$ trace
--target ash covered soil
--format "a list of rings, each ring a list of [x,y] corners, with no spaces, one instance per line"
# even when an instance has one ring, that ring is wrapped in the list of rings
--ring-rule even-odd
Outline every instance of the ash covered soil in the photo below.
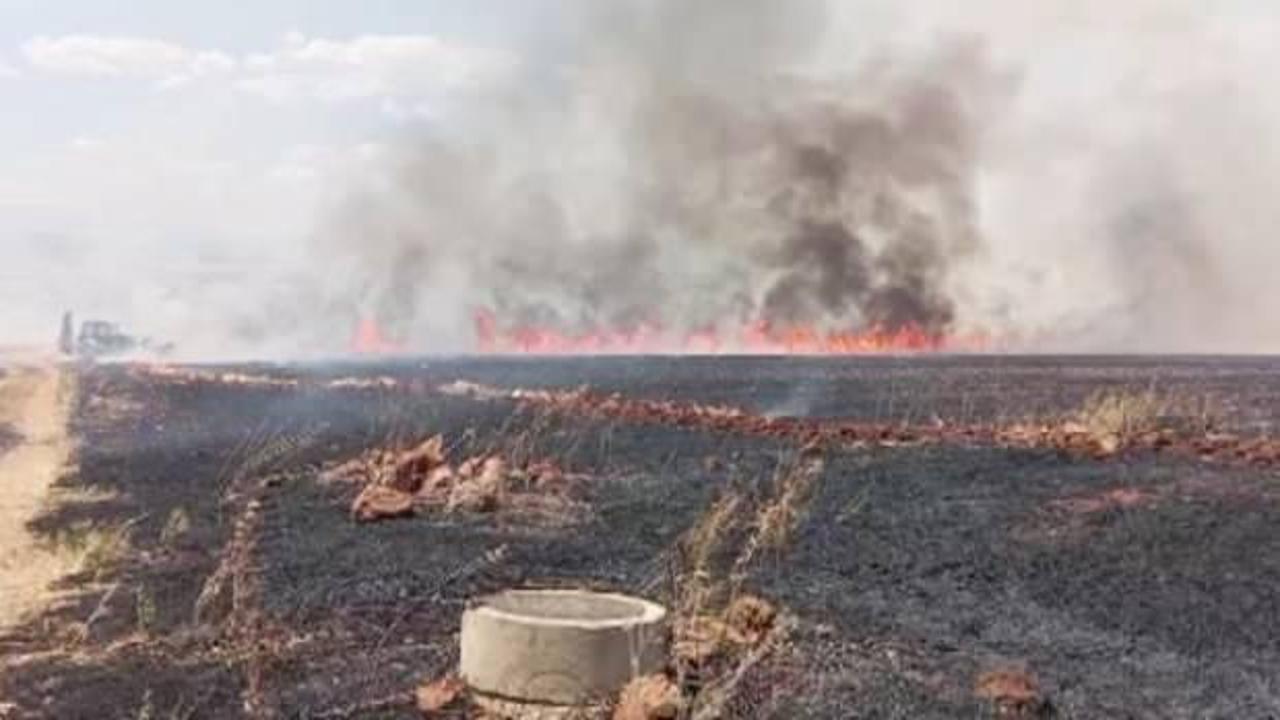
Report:
[[[118,531],[128,549],[98,554],[63,585],[68,597],[0,640],[6,659],[0,694],[15,717],[416,717],[413,688],[457,667],[457,623],[467,598],[510,586],[584,586],[635,593],[679,606],[693,531],[730,497],[743,499],[710,568],[778,607],[791,623],[781,643],[742,669],[722,717],[943,718],[1000,716],[1002,699],[984,691],[995,672],[1036,688],[1017,716],[1085,718],[1278,718],[1280,708],[1280,488],[1274,467],[1136,450],[1093,455],[989,443],[832,443],[802,451],[797,442],[706,428],[541,410],[503,395],[438,391],[457,380],[504,388],[591,388],[628,397],[735,405],[751,413],[923,423],[987,421],[1067,413],[1101,388],[1212,395],[1219,428],[1265,437],[1280,417],[1280,364],[1262,359],[1008,358],[806,360],[613,358],[585,360],[451,360],[366,364],[179,369],[104,366],[83,372],[74,421],[78,456],[59,486],[86,492],[39,517],[33,528],[52,544],[83,550],[89,529]],[[348,513],[360,485],[332,479],[325,470],[373,448],[409,446],[439,433],[452,456],[497,455],[551,461],[577,480],[558,502],[470,513],[423,505],[410,517],[363,525]],[[752,531],[755,511],[799,456],[816,454],[822,463],[780,542],[744,561],[734,542]]]

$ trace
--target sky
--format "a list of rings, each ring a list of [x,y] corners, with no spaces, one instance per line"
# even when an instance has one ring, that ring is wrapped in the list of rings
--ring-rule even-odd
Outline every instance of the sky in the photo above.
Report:
[[[181,277],[225,277],[223,293],[233,293],[236,282],[270,282],[317,248],[307,240],[330,222],[329,211],[354,176],[378,172],[400,137],[427,132],[462,132],[454,112],[474,95],[532,68],[554,64],[579,0],[262,0],[252,3],[185,3],[168,0],[0,0],[0,272],[0,342],[41,338],[64,308],[150,321],[159,330],[200,322],[200,311],[179,300]],[[1229,0],[1213,4],[1183,0],[1139,0],[1059,2],[850,0],[836,3],[824,53],[838,64],[895,44],[926,43],[939,32],[977,31],[1020,72],[1022,125],[1003,139],[1008,143],[1035,142],[1051,131],[1059,148],[1068,129],[1051,127],[1056,119],[1094,105],[1109,109],[1093,118],[1095,129],[1134,133],[1137,97],[1170,100],[1187,87],[1256,86],[1248,117],[1269,131],[1280,110],[1276,92],[1261,89],[1274,78],[1280,11],[1264,0]],[[991,199],[991,227],[999,262],[1014,267],[1026,260],[1009,238],[1052,222],[1065,209],[1046,206],[1033,222],[1024,217],[1036,204],[1007,192]],[[1055,265],[1036,277],[1065,288],[1094,269],[1097,257],[1054,251]],[[1255,172],[1251,193],[1270,186],[1270,172]],[[1031,319],[1042,324],[1071,313],[1069,309]],[[138,276],[166,277],[169,283],[136,283]],[[1219,188],[1212,199],[1236,196]],[[1220,210],[1238,218],[1240,207]]]
[[[162,284],[96,282],[102,276],[138,277],[270,273],[307,248],[302,240],[324,222],[322,206],[343,175],[377,155],[385,139],[432,122],[459,96],[508,72],[552,36],[529,32],[555,14],[554,2],[414,0],[271,0],[250,4],[176,3],[159,0],[0,0],[0,233],[0,334],[11,340],[37,337],[64,306],[130,317],[157,302]]]
[[[7,0],[0,5],[0,150],[10,168],[0,186],[0,219],[7,234],[75,235],[87,230],[114,234],[201,231],[222,240],[226,227],[207,228],[208,214],[195,209],[260,196],[259,205],[280,209],[257,230],[237,227],[236,233],[261,236],[292,224],[299,209],[276,195],[296,195],[288,183],[303,182],[320,163],[333,162],[409,122],[430,116],[457,93],[515,61],[537,1],[517,5],[493,0],[463,4],[442,0],[353,3],[284,1],[254,3],[252,9],[147,0],[128,2],[31,2]]]

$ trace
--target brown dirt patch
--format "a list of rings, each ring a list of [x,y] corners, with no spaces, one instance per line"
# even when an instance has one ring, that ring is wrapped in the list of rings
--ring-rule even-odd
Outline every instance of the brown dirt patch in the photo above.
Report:
[[[50,487],[59,476],[72,448],[65,429],[73,392],[69,372],[50,365],[17,369],[0,380],[0,423],[9,426],[20,440],[7,452],[0,456],[0,486],[6,489],[0,501],[0,628],[9,627],[48,598],[47,586],[73,569],[75,560],[42,548],[28,532],[27,523],[37,516],[45,503]]]

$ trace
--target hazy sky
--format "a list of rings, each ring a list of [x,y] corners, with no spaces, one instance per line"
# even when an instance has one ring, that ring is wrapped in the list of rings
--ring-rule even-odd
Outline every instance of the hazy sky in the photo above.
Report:
[[[288,265],[291,255],[304,251],[302,239],[325,221],[323,207],[342,181],[375,158],[387,138],[436,121],[457,97],[500,77],[548,44],[555,26],[556,2],[417,0],[269,0],[247,4],[169,2],[165,0],[0,0],[0,252],[0,335],[6,339],[36,337],[63,305],[108,315],[134,316],[173,293],[145,280],[218,272],[217,260],[230,261],[227,274]]]
[[[250,4],[191,3],[162,0],[0,0],[0,154],[7,166],[0,176],[0,242],[25,242],[33,234],[83,242],[154,243],[184,238],[228,249],[247,242],[258,252],[264,239],[302,231],[329,171],[377,150],[380,139],[445,112],[451,99],[517,64],[536,63],[554,41],[574,0],[367,0],[264,0]],[[843,33],[833,44],[838,55],[873,47],[877,34],[989,24],[998,14],[1003,42],[1016,47],[1020,36],[1036,44],[1041,72],[1053,73],[1056,93],[1089,92],[1096,71],[1108,71],[1107,43],[1133,45],[1147,35],[1175,32],[1179,23],[1225,22],[1233,33],[1247,33],[1275,23],[1264,1],[1218,2],[1210,14],[1180,0],[1149,2],[1015,4],[989,1],[1000,13],[981,12],[982,1],[955,11],[942,2],[895,3],[879,0],[836,3]],[[1169,57],[1168,62],[1194,62],[1195,58]]]
[[[351,178],[377,169],[393,138],[449,122],[449,110],[469,95],[514,74],[551,61],[577,0],[262,0],[252,3],[195,3],[164,0],[0,0],[0,338],[38,335],[66,304],[124,313],[165,301],[174,291],[82,282],[85,274],[100,276],[115,262],[152,265],[159,274],[220,269],[285,267],[309,246],[303,240],[326,221],[326,210]],[[1185,0],[1083,0],[1068,2],[850,0],[838,3],[823,57],[846,60],[893,43],[921,42],[943,30],[978,30],[1023,73],[1022,110],[1041,121],[1024,125],[1040,133],[1065,106],[1077,113],[1092,103],[1111,103],[1092,130],[1133,123],[1115,97],[1172,94],[1201,77],[1270,85],[1274,79],[1280,10],[1266,0],[1236,0],[1210,4]],[[993,221],[995,247],[1000,248],[1001,220],[1025,229],[1010,219],[1036,205],[1006,196],[992,201],[1017,206]],[[1279,116],[1275,92],[1268,90],[1250,101],[1264,124]],[[1090,272],[1087,257],[1076,271]]]
[[[240,6],[207,3],[4,0],[0,10],[0,152],[7,166],[0,180],[0,230],[8,243],[32,233],[84,239],[150,243],[157,238],[206,237],[216,244],[258,240],[284,230],[296,231],[325,166],[342,162],[408,123],[426,121],[457,93],[486,80],[523,56],[532,14],[553,3],[453,2],[446,0],[384,0],[356,3],[327,0],[272,0]]]

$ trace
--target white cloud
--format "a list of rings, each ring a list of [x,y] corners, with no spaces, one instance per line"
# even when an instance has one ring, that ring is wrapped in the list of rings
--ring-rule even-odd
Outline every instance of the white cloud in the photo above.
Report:
[[[105,144],[102,139],[93,136],[81,135],[73,138],[70,143],[71,147],[75,150],[89,152],[103,148]]]
[[[164,40],[144,37],[77,35],[35,37],[21,46],[24,57],[35,70],[72,77],[138,79],[166,88],[183,85],[197,79],[216,77],[226,79],[237,89],[275,102],[376,100],[401,102],[400,106],[417,106],[423,100],[480,86],[506,75],[517,65],[514,57],[503,52],[464,45],[430,35],[362,35],[347,39],[311,38],[291,32],[273,49],[240,57],[218,50],[200,50]],[[0,76],[6,74],[0,63]]]
[[[502,52],[456,44],[437,37],[420,35],[365,35],[346,40],[310,38],[294,33],[286,37],[281,47],[272,52],[254,54],[245,59],[243,76],[238,85],[244,90],[277,101],[313,100],[336,101],[376,98],[413,98],[472,88],[503,76],[516,65],[514,58]]]
[[[10,78],[19,76],[20,72],[16,68],[0,59],[0,79]]]
[[[236,67],[236,60],[225,52],[193,49],[171,42],[150,38],[118,36],[67,35],[58,37],[36,37],[23,44],[22,51],[28,62],[39,70],[62,75],[98,78],[135,78],[154,82],[163,87],[179,85],[198,78],[227,73]]]
[[[363,176],[376,172],[380,162],[385,158],[385,146],[375,142],[362,142],[354,144],[341,145],[335,144],[328,145],[302,144],[285,149],[276,161],[268,170],[266,176],[269,181],[280,183],[313,184],[359,174]]]

